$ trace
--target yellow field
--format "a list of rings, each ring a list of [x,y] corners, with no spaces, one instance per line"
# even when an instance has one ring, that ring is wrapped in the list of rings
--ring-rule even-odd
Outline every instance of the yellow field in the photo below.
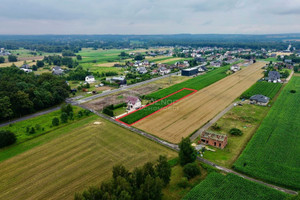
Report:
[[[2,63],[1,62],[0,67],[9,67],[14,63],[17,67],[21,67],[24,63],[24,61],[16,61],[18,62],[6,63]],[[36,62],[27,61],[27,63],[30,67],[31,66],[36,64]]]
[[[138,122],[134,126],[157,136],[165,140],[175,143],[179,143],[182,137],[186,137],[196,130],[201,127],[221,111],[224,109],[237,98],[247,89],[263,76],[261,68],[265,65],[263,62],[259,62],[252,65],[209,86],[186,98],[181,101],[174,104],[166,109],[160,111]]]
[[[110,178],[112,167],[117,164],[123,164],[130,169],[142,165],[148,161],[153,161],[157,159],[159,155],[166,155],[170,158],[176,156],[176,153],[125,129],[103,120],[99,118],[95,117],[96,121],[101,122],[100,125],[89,124],[72,130],[47,143],[32,149],[24,153],[7,160],[0,163],[0,199],[11,200],[20,200],[28,199],[32,200],[45,199],[73,199],[75,193],[83,190],[92,185],[96,185],[106,179]]]
[[[108,63],[103,63],[94,65],[94,66],[101,67],[112,67],[116,64],[119,64],[121,62],[106,62]]]

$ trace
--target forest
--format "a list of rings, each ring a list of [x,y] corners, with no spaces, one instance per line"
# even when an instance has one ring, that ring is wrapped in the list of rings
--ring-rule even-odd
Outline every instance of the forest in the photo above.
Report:
[[[55,76],[49,73],[46,73],[36,77],[33,73],[26,73],[18,68],[16,67],[8,67],[6,68],[0,68],[0,121],[2,121],[22,116],[62,103],[69,95],[70,89],[66,82],[63,78]]]

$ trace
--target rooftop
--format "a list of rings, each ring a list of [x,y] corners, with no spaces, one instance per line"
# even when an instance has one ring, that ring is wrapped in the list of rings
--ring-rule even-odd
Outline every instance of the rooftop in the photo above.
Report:
[[[213,140],[220,141],[224,141],[227,137],[226,135],[222,134],[220,134],[208,131],[204,131],[201,135],[201,138],[211,139]]]

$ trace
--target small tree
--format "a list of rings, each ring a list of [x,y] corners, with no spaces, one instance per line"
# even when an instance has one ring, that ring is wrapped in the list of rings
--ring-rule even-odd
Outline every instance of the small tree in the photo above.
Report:
[[[82,56],[80,55],[78,55],[76,56],[77,60],[82,60]]]
[[[158,160],[157,160],[158,162],[155,167],[157,176],[161,178],[164,183],[164,185],[166,185],[170,182],[171,172],[171,167],[167,160],[167,157],[165,156],[160,155]]]
[[[229,133],[233,135],[239,136],[243,135],[243,132],[239,129],[235,128],[231,128],[233,129],[230,129]]]
[[[186,177],[189,179],[190,179],[200,174],[201,172],[199,167],[197,163],[195,162],[193,163],[189,163],[185,165],[183,169],[184,175]]]
[[[36,64],[37,67],[39,68],[44,66],[44,62],[39,60],[38,60]]]
[[[56,117],[52,119],[52,125],[54,126],[58,126],[59,124],[59,119]]]
[[[11,55],[8,56],[8,61],[11,62],[16,62],[17,60],[17,56]]]
[[[33,127],[32,126],[29,132],[30,134],[34,134],[35,132],[35,128]]]
[[[67,123],[68,119],[68,117],[67,113],[63,112],[62,112],[60,117],[61,119],[62,124],[63,123]]]
[[[2,55],[0,58],[0,63],[4,63],[5,61],[5,59]]]
[[[16,138],[15,134],[10,131],[6,130],[0,130],[0,148],[2,148],[6,146],[8,146],[16,142]]]
[[[182,166],[183,166],[188,163],[191,163],[195,161],[197,156],[195,149],[191,146],[191,142],[189,138],[183,138],[179,145],[180,150],[179,153],[179,161]]]

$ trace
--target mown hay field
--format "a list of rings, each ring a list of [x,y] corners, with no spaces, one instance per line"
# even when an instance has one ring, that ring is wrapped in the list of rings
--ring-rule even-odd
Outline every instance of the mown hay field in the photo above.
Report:
[[[262,72],[263,72],[262,68],[265,64],[261,62],[258,62],[215,83],[201,90],[177,103],[172,105],[167,110],[163,110],[150,116],[147,118],[136,123],[134,126],[157,136],[165,140],[175,143],[179,143],[182,137],[186,137],[202,126],[224,109],[237,98],[247,89],[263,76]]]
[[[256,200],[260,199],[269,200],[282,200],[291,196],[284,193],[268,187],[254,182],[252,182],[243,178],[233,174],[229,174],[225,176],[221,174],[213,172],[207,176],[207,178],[191,190],[182,200],[196,200],[200,199],[211,200],[223,200],[227,199],[234,200]]]
[[[282,91],[268,114],[255,134],[252,138],[239,158],[234,164],[234,168],[245,173],[272,183],[298,190],[300,189],[300,142],[300,108],[299,104],[300,96],[300,77],[296,77],[294,76]],[[290,91],[295,89],[296,93]]]
[[[168,149],[127,130],[102,119],[96,116],[94,116],[92,121],[83,126],[75,127],[56,138],[50,141],[0,163],[0,199],[12,200],[19,199],[74,199],[74,192],[79,192],[91,185],[96,185],[111,177],[112,167],[117,164],[122,164],[131,170],[135,167],[143,165],[146,161],[155,161],[159,155],[167,155],[169,159],[176,157],[177,153]],[[101,122],[101,125],[94,125],[94,121]]]

